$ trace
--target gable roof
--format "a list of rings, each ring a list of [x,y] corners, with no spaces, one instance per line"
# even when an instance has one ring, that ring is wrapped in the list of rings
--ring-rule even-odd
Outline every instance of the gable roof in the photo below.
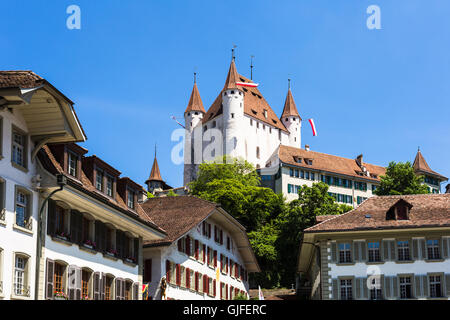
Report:
[[[141,205],[147,215],[157,224],[167,231],[167,237],[161,240],[144,241],[144,247],[168,246],[182,237],[198,226],[201,222],[211,217],[215,221],[225,228],[229,230],[243,259],[245,266],[249,272],[260,272],[260,269],[244,228],[240,223],[217,204],[192,196],[176,196],[172,197],[158,197],[149,199]]]
[[[237,73],[234,60],[231,63],[230,67],[224,87],[207,111],[201,123],[205,123],[215,118],[223,113],[222,104],[222,100],[223,92],[228,89],[238,89],[244,92],[244,114],[245,114],[274,127],[286,132],[289,132],[284,125],[261,94],[257,87],[241,87],[236,85],[236,82],[241,82],[254,83],[253,81]],[[267,112],[267,119],[265,116],[265,109]]]
[[[205,113],[206,112],[203,106],[203,105],[199,92],[198,88],[196,83],[194,83],[193,90],[192,90],[188,105],[185,111],[185,113],[195,111],[199,111],[203,113]]]
[[[99,192],[95,187],[82,169],[81,170],[81,177],[79,181],[67,173],[66,174],[60,164],[56,159],[55,156],[46,144],[38,153],[38,157],[44,168],[50,173],[55,175],[58,174],[64,174],[67,178],[68,184],[76,189],[81,191],[106,204],[115,209],[123,212],[134,219],[147,225],[155,229],[164,234],[166,234],[165,230],[156,225],[143,210],[139,203],[135,203],[135,210],[130,210],[124,200],[120,197],[119,192],[115,192],[114,198],[109,197]],[[120,178],[123,179],[127,179],[132,180],[128,178]]]
[[[288,92],[286,98],[284,107],[281,118],[292,116],[294,116],[301,118],[298,112],[294,99],[292,95],[291,89],[289,87]]]
[[[437,177],[442,180],[448,180],[448,178],[432,170],[427,163],[420,150],[418,150],[413,165],[414,170],[418,173],[421,173],[430,174]]]
[[[360,206],[346,213],[324,221],[309,228],[304,230],[305,233],[326,232],[358,231],[367,230],[393,229],[427,227],[440,227],[445,226],[450,227],[450,194],[423,194],[419,195],[409,195],[379,196],[372,197],[364,201]],[[409,220],[386,220],[386,213],[395,205],[399,203],[399,201],[409,203],[410,209],[408,216]]]
[[[350,159],[309,150],[282,145],[280,145],[278,152],[279,159],[283,163],[307,169],[311,169],[340,174],[352,177],[375,181],[380,181],[380,175],[384,175],[386,171],[384,167],[367,163],[364,164],[370,174],[376,175],[376,178],[369,176],[361,176],[359,173],[363,172],[355,159]],[[309,159],[313,160],[311,165],[306,164],[302,159],[302,163],[295,162],[295,158]]]

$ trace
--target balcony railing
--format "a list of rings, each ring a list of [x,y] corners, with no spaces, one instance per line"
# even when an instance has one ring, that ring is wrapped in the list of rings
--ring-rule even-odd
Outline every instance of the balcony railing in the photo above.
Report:
[[[29,297],[30,297],[30,287],[25,285],[21,284],[14,283],[14,287],[13,289],[14,295],[18,296]]]

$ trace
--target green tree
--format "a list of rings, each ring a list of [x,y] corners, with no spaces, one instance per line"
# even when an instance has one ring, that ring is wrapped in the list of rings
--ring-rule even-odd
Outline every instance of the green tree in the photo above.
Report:
[[[419,176],[415,174],[414,169],[410,162],[403,163],[401,162],[390,162],[386,170],[386,174],[379,177],[381,178],[380,186],[373,192],[377,195],[395,195],[418,194],[424,194],[429,193],[427,186],[423,184],[424,178],[423,176]]]
[[[173,190],[169,190],[169,192],[167,194],[168,197],[171,197],[178,196]]]

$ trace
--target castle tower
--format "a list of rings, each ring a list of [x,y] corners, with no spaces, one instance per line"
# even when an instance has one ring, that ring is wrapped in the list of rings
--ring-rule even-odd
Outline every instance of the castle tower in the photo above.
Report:
[[[155,156],[153,164],[150,175],[147,181],[145,181],[145,184],[147,184],[147,189],[150,193],[154,193],[154,191],[162,191],[163,189],[164,182],[161,176],[158,163],[157,161],[156,152],[156,147],[155,149]]]
[[[245,157],[245,137],[242,136],[242,132],[244,117],[244,91],[235,83],[240,81],[239,76],[236,69],[235,62],[233,57],[224,87],[221,94],[222,96],[223,120],[223,142],[224,154],[234,157]]]
[[[301,148],[301,119],[294,101],[290,87],[290,79],[289,81],[289,86],[282,115],[281,120],[289,132],[289,145],[297,148]]]
[[[202,102],[196,82],[196,75],[194,72],[194,84],[189,101],[189,102],[184,114],[185,122],[185,137],[184,160],[184,180],[183,182],[185,186],[191,181],[195,179],[197,170],[198,164],[202,162],[202,121],[205,114],[206,113]],[[196,141],[196,139],[201,148],[194,148]],[[194,151],[198,151],[197,155]]]

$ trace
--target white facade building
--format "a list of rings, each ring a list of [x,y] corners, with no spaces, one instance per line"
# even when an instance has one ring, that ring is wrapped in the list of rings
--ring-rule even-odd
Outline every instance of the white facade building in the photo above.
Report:
[[[297,290],[311,299],[336,300],[355,300],[437,299],[450,300],[450,194],[428,194],[426,195],[390,196],[372,197],[357,208],[343,215],[337,216],[327,216],[314,226],[306,229],[301,244],[298,266],[298,271],[301,275]]]
[[[0,71],[0,255],[0,299],[35,299],[37,238],[39,227],[37,222],[40,205],[39,191],[40,179],[37,170],[36,152],[45,144],[59,142],[84,141],[85,137],[72,106],[72,102],[44,79],[30,71]]]
[[[217,299],[232,300],[237,294],[242,294],[248,297],[248,273],[260,271],[255,257],[248,240],[244,227],[216,204],[191,196],[178,196],[148,199],[143,205],[144,210],[148,213],[150,217],[168,233],[167,238],[157,241],[151,241],[144,243],[144,283],[149,284],[149,295],[151,299],[162,300],[176,299],[181,300],[212,300]]]

